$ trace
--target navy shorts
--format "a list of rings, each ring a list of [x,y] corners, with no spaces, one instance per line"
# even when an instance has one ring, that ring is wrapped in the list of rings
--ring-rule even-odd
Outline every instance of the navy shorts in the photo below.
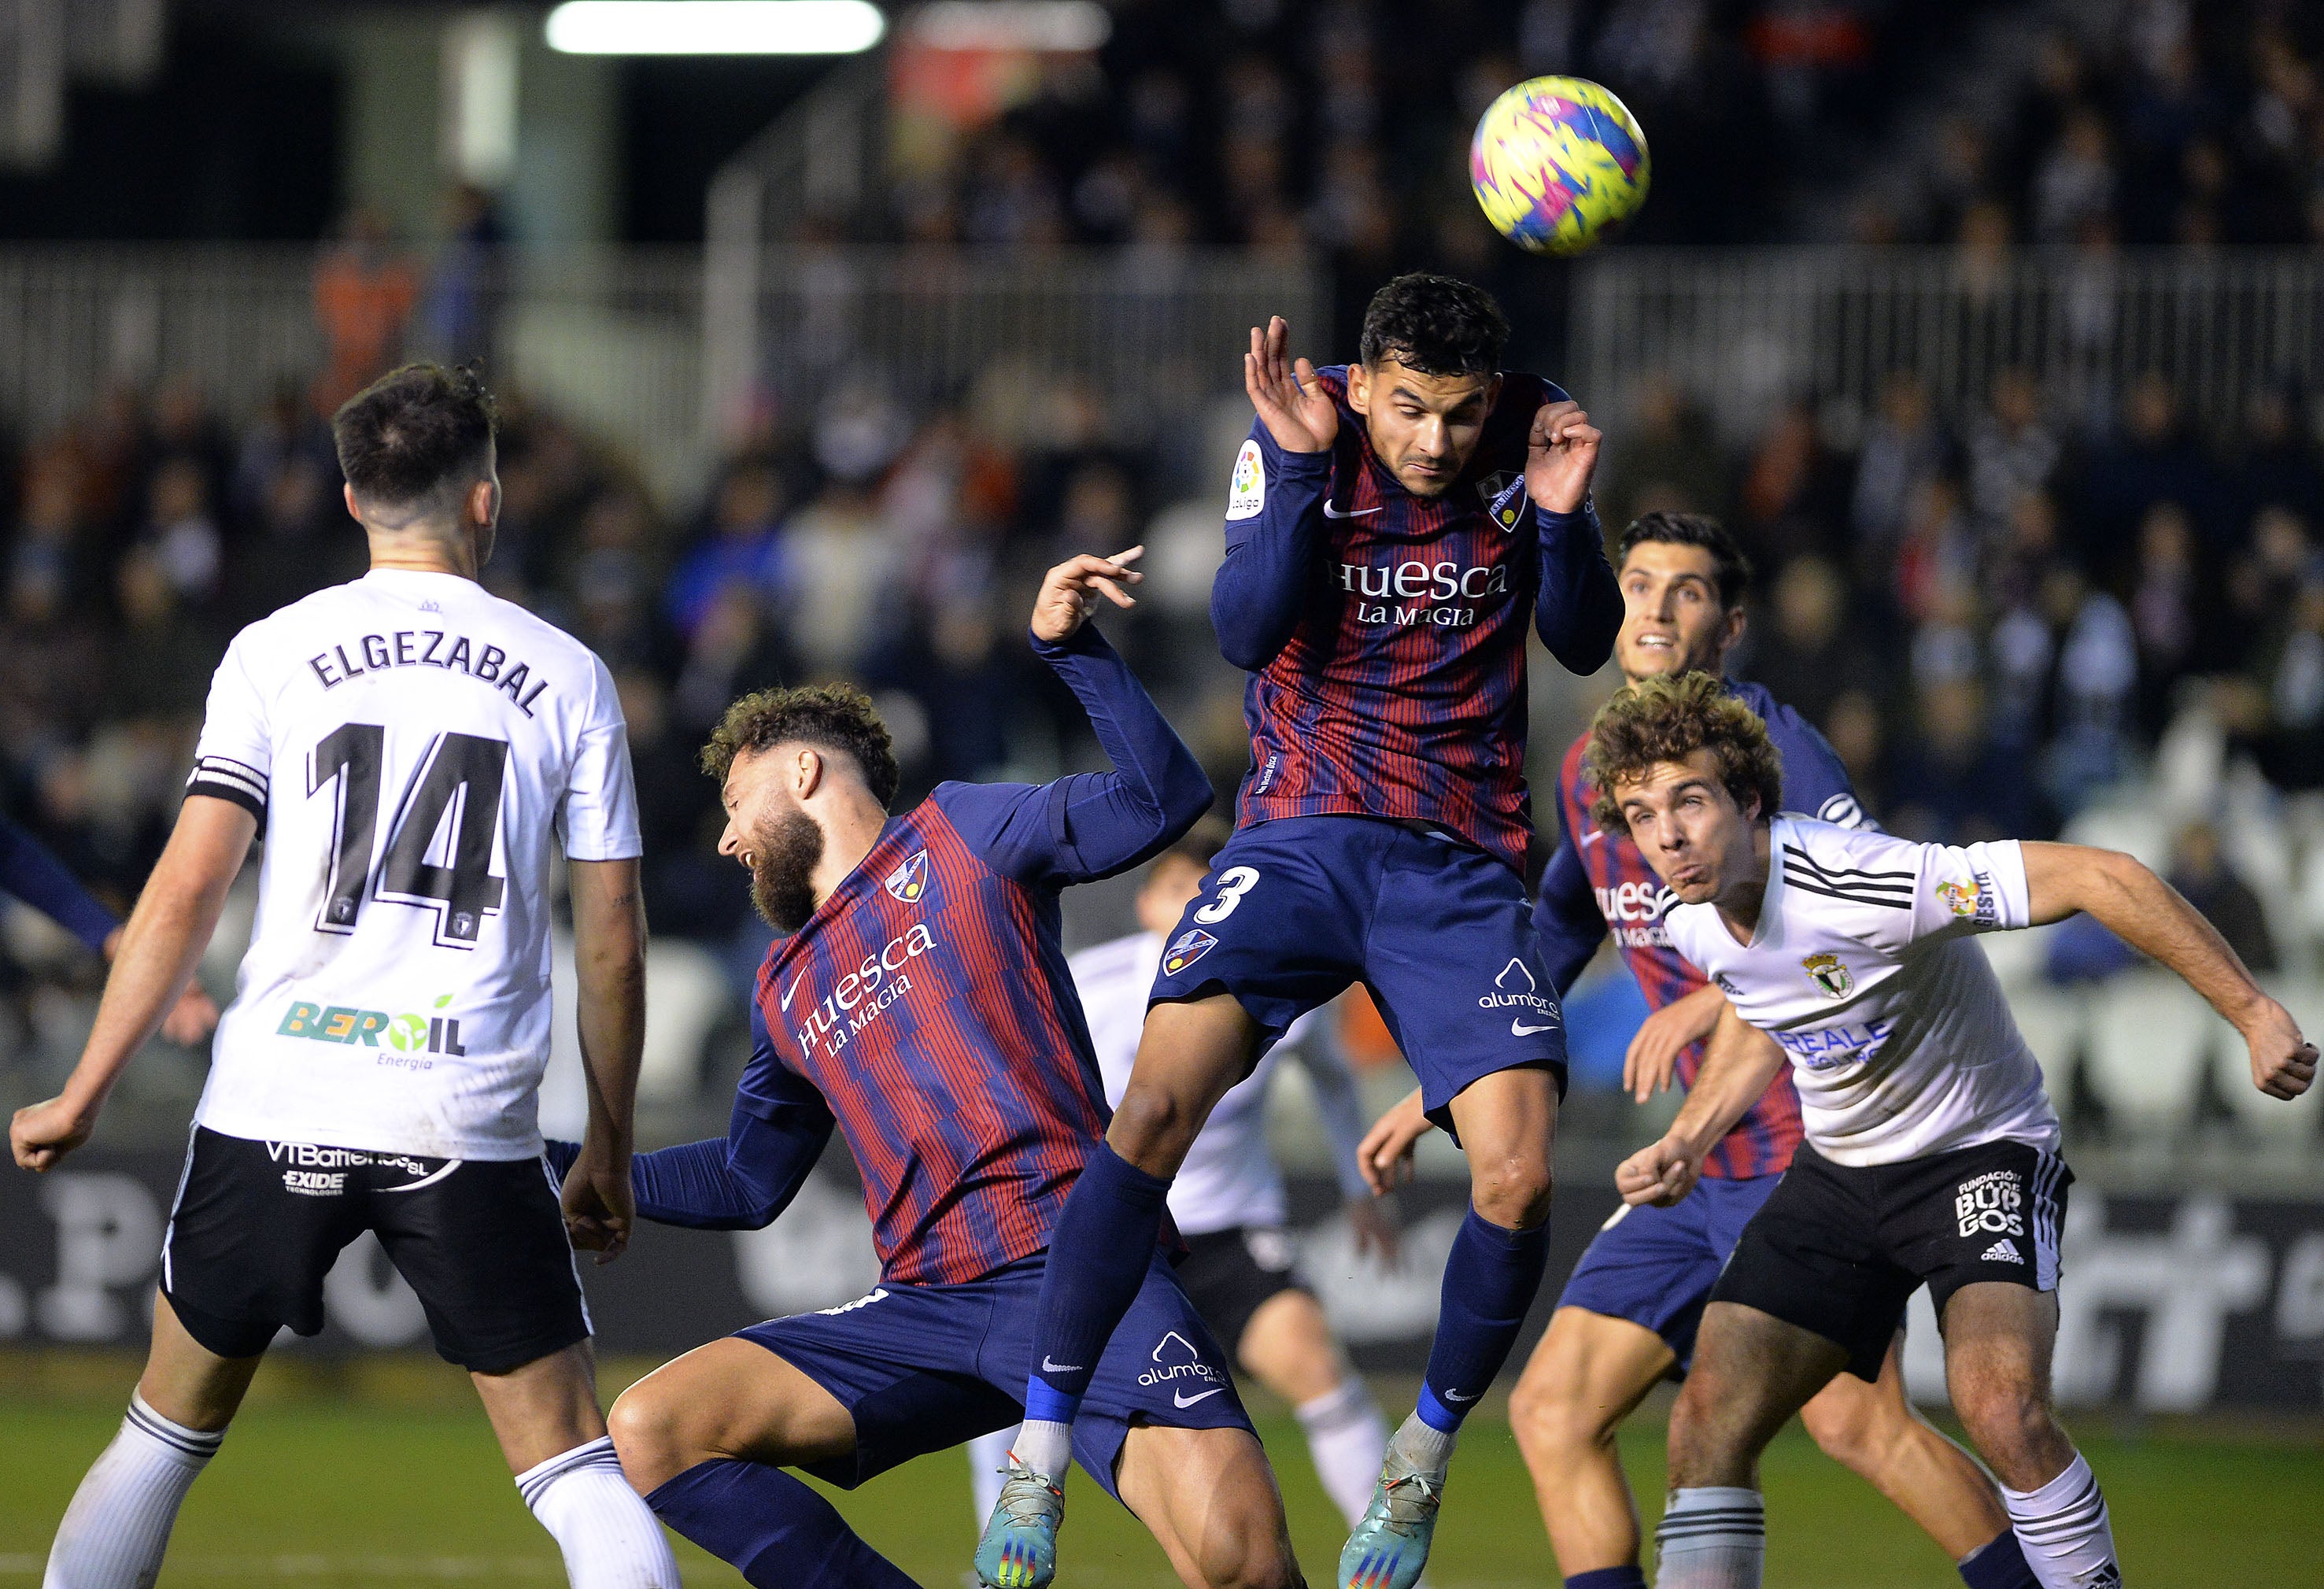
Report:
[[[1429,1118],[1450,1130],[1445,1105],[1479,1077],[1523,1066],[1549,1067],[1563,1091],[1566,1060],[1563,1016],[1538,954],[1529,898],[1521,877],[1505,864],[1457,839],[1392,821],[1351,815],[1277,818],[1239,829],[1219,853],[1203,886],[1167,943],[1150,1001],[1184,1001],[1222,990],[1233,994],[1265,1031],[1262,1049],[1279,1039],[1294,1021],[1360,980],[1372,993],[1388,1030],[1417,1076]]]
[[[736,1333],[772,1352],[831,1391],[855,1420],[856,1446],[850,1457],[802,1470],[847,1489],[916,1456],[944,1450],[1023,1419],[1022,1394],[1032,1368],[1032,1333],[1046,1256],[1035,1255],[976,1281],[954,1285],[881,1284],[865,1297],[837,1307],[769,1321]],[[1129,1429],[1139,1423],[1174,1427],[1251,1429],[1222,1353],[1158,1252],[1133,1304],[1102,1355],[1074,1428],[1074,1456],[1116,1499],[1115,1466]]]
[[[1772,1194],[1783,1177],[1779,1174],[1746,1178],[1704,1178],[1675,1206],[1623,1206],[1601,1226],[1573,1270],[1557,1304],[1637,1323],[1668,1344],[1682,1370],[1689,1365],[1704,1304],[1748,1224]]]

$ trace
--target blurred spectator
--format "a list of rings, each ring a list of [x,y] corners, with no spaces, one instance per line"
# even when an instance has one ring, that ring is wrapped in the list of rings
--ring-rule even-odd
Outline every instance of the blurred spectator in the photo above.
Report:
[[[1868,427],[1858,461],[1850,513],[1859,550],[1867,555],[1885,555],[1903,534],[1907,510],[1916,491],[1944,466],[1946,441],[1923,382],[1913,371],[1893,371],[1882,383],[1878,413]]]
[[[747,465],[730,472],[717,491],[709,535],[681,558],[664,592],[665,608],[682,637],[691,638],[718,598],[730,588],[740,587],[761,600],[774,600],[784,588],[782,559],[776,534],[784,509],[784,492],[775,471],[762,465]]]
[[[2236,954],[2255,972],[2269,973],[2279,969],[2280,959],[2260,899],[2226,862],[2217,829],[2207,820],[2187,824],[2176,836],[2165,879],[2217,928]]]
[[[2060,443],[2040,419],[2041,391],[2031,372],[2013,367],[1996,379],[1987,414],[1971,431],[1968,449],[1970,505],[1987,527],[2006,526],[2022,497],[2047,488],[2060,457]]]
[[[1803,555],[1786,564],[1773,584],[1766,619],[1752,634],[1748,675],[1814,723],[1829,724],[1834,704],[1844,693],[1869,691],[1875,699],[1882,690],[1881,667],[1869,648],[1849,631],[1849,590],[1838,568],[1825,558]]]
[[[385,223],[376,212],[360,208],[348,217],[344,240],[323,255],[315,280],[316,317],[327,346],[327,365],[312,393],[317,411],[327,416],[357,390],[392,365],[400,351],[405,326],[418,297],[419,282],[409,265],[392,253]]]
[[[1705,417],[1672,377],[1657,372],[1642,380],[1635,414],[1629,425],[1613,430],[1600,494],[1607,507],[1607,528],[1617,532],[1642,513],[1656,509],[1722,514],[1727,511],[1728,486],[1720,452]],[[1786,493],[1775,511],[1789,505],[1791,496]]]
[[[2038,835],[2047,830],[2038,818],[2039,795],[2024,757],[1990,736],[1982,688],[1973,678],[1955,677],[1930,683],[1919,691],[1915,716],[1916,733],[1897,747],[1889,765],[1886,827],[1913,839],[1960,845]]]
[[[155,471],[148,493],[147,522],[138,540],[138,550],[152,561],[180,602],[205,604],[217,591],[223,555],[223,540],[209,511],[209,485],[200,464],[194,457],[171,457]]]
[[[430,265],[425,300],[420,309],[420,336],[431,356],[452,364],[491,359],[497,350],[497,323],[504,233],[495,199],[475,183],[455,183],[447,197],[443,222],[446,234]]]

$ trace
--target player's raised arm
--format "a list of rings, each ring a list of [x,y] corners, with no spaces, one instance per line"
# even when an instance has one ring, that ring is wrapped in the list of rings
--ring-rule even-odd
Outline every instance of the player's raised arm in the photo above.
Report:
[[[1774,1039],[1747,1023],[1722,1001],[1718,1021],[1706,1045],[1704,1058],[1683,1107],[1664,1137],[1629,1158],[1617,1170],[1617,1185],[1627,1203],[1672,1206],[1683,1198],[1698,1178],[1704,1157],[1764,1094],[1788,1060]]]
[[[1604,550],[1603,532],[1588,494],[1602,437],[1576,402],[1564,399],[1544,404],[1535,414],[1529,437],[1526,474],[1526,494],[1535,505],[1542,542],[1541,582],[1536,599],[1536,628],[1551,653],[1571,671],[1587,676],[1609,658],[1623,616],[1622,597]]]
[[[1214,579],[1211,613],[1223,657],[1236,666],[1253,672],[1266,667],[1286,643],[1297,623],[1323,526],[1339,423],[1338,407],[1307,360],[1288,357],[1288,324],[1276,316],[1263,332],[1254,327],[1244,359],[1245,385],[1258,418],[1235,460],[1226,515],[1227,556]]]
[[[1021,882],[1064,885],[1112,874],[1146,861],[1185,834],[1214,799],[1207,775],[1123,660],[1088,621],[1102,599],[1126,609],[1136,605],[1129,591],[1144,577],[1130,566],[1145,550],[1139,546],[1111,558],[1080,555],[1047,571],[1029,626],[1034,649],[1072,689],[1086,712],[1113,771],[1070,775],[1046,785],[961,785],[945,790],[947,812],[990,865]]]
[[[11,1147],[19,1167],[44,1172],[88,1139],[111,1087],[131,1058],[153,1034],[188,986],[256,832],[256,819],[246,808],[228,801],[196,793],[185,800],[173,833],[123,932],[96,1021],[83,1053],[60,1096],[17,1111],[11,1126]]]
[[[2083,845],[2028,841],[2022,845],[2032,925],[2046,924],[2080,911],[2087,913],[2134,947],[2179,975],[2245,1036],[2255,1085],[2271,1096],[2287,1100],[2300,1096],[2313,1083],[2319,1053],[2282,1006],[2262,990],[2217,929],[2164,880],[2127,855]]]

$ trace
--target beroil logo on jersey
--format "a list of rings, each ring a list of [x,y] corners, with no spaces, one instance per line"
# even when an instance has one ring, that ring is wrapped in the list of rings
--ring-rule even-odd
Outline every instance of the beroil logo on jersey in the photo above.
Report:
[[[883,886],[893,898],[908,904],[918,902],[926,890],[929,854],[923,848],[897,866],[884,880]]]
[[[465,1057],[458,1018],[407,1012],[401,1013],[338,1005],[326,1006],[302,1001],[291,1003],[276,1030],[278,1035],[342,1046],[361,1046],[389,1050],[378,1056],[381,1064],[416,1069],[431,1068],[429,1055]],[[449,993],[434,1001],[433,1010],[440,1012],[452,1002]]]

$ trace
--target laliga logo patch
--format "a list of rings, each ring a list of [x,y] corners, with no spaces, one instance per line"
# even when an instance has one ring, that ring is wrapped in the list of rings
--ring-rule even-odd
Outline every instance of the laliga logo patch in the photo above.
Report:
[[[1265,496],[1265,476],[1260,449],[1257,439],[1245,439],[1237,457],[1231,478],[1231,494],[1225,517],[1229,522],[1245,520],[1257,516],[1262,511]]]
[[[1213,936],[1199,928],[1189,928],[1168,946],[1162,961],[1162,969],[1166,975],[1175,975],[1197,961],[1216,946],[1217,940]]]
[[[927,852],[921,849],[899,865],[884,879],[884,886],[893,898],[908,904],[918,902],[925,891],[928,861]]]
[[[1519,471],[1495,471],[1478,482],[1477,488],[1489,515],[1504,533],[1513,531],[1521,515],[1524,502],[1523,476]]]
[[[1811,981],[1827,996],[1835,999],[1843,999],[1855,990],[1853,975],[1835,954],[1821,953],[1804,957],[1802,964]]]
[[[1986,926],[1997,925],[1999,913],[1997,895],[1987,888],[1987,876],[1978,873],[1967,882],[1949,881],[1938,884],[1934,891],[1941,901],[1958,918]]]

